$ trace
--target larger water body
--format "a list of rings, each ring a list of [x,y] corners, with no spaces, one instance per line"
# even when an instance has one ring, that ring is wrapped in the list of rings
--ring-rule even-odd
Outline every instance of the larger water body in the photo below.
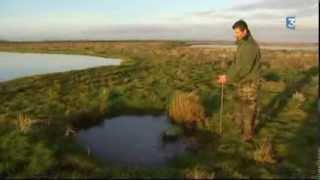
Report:
[[[108,163],[127,166],[145,166],[150,167],[166,166],[168,162],[179,154],[185,152],[188,144],[184,139],[173,142],[163,142],[162,137],[162,133],[171,126],[170,121],[166,115],[156,116],[149,115],[143,116],[135,116],[122,116],[109,119],[105,119],[99,124],[79,130],[76,137],[77,142],[89,151],[91,156]],[[16,53],[0,52],[0,81],[5,81],[27,76],[82,69],[100,66],[119,65],[122,61],[119,59],[103,58],[97,57],[77,55],[44,54],[24,53]]]
[[[89,56],[81,55],[74,55],[52,54],[46,54],[24,53],[18,53],[0,52],[0,81],[4,81],[11,80],[17,78],[34,75],[51,73],[58,72],[62,72],[66,71],[83,69],[101,66],[116,65],[122,64],[120,59],[106,58]]]

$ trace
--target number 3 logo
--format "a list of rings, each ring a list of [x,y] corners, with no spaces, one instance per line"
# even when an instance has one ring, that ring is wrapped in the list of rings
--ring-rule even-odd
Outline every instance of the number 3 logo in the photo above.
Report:
[[[295,29],[295,25],[296,21],[295,17],[286,17],[286,25],[288,29]]]

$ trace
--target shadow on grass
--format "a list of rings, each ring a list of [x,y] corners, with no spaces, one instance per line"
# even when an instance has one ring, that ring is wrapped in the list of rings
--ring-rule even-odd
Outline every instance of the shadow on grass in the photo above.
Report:
[[[310,83],[312,77],[318,74],[318,69],[315,67],[303,72],[303,77],[302,77],[290,85],[281,93],[273,98],[271,102],[263,109],[262,113],[264,113],[270,118],[262,120],[256,129],[262,137],[262,129],[266,130],[263,134],[269,134],[273,136],[279,151],[278,157],[279,163],[273,171],[273,173],[283,178],[293,177],[298,178],[306,178],[316,177],[317,167],[317,150],[319,146],[319,142],[318,141],[320,128],[316,114],[317,108],[317,99],[312,99],[312,106],[309,106],[308,109],[304,109],[304,112],[308,115],[305,117],[296,119],[294,115],[286,115],[285,108],[288,104],[293,94],[297,91],[302,91],[302,89]],[[282,115],[285,115],[283,118]]]
[[[294,132],[293,137],[279,136],[280,140],[287,144],[287,148],[288,150],[284,161],[279,165],[280,167],[277,173],[282,175],[284,174],[290,177],[301,178],[316,178],[317,172],[317,161],[318,155],[319,141],[320,137],[319,136],[320,128],[317,116],[314,109],[308,111],[308,116],[304,119],[302,125]],[[315,99],[314,104],[316,108],[317,102]]]
[[[295,82],[287,86],[287,88],[282,92],[278,95],[274,97],[270,103],[262,109],[261,114],[263,114],[267,117],[272,117],[267,119],[265,118],[261,119],[261,120],[258,125],[256,130],[258,134],[262,127],[263,127],[268,123],[269,123],[274,120],[287,104],[290,99],[295,92],[300,90],[309,83],[312,77],[318,74],[318,67],[314,67],[304,72],[304,76]]]

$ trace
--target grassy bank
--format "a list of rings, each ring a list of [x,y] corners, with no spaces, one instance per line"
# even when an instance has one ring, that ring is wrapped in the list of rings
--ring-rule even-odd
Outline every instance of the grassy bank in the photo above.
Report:
[[[213,81],[216,75],[226,70],[233,58],[234,50],[223,48],[191,48],[183,42],[75,42],[23,43],[0,43],[0,51],[76,54],[121,58],[125,60],[121,66],[109,66],[21,78],[0,84],[0,155],[0,177],[15,176],[90,177],[213,177],[315,177],[317,160],[319,125],[315,116],[318,84],[318,56],[316,52],[305,51],[263,50],[262,56],[264,82],[262,86],[261,97],[262,112],[256,139],[252,144],[243,143],[239,137],[240,131],[233,117],[233,108],[237,105],[232,99],[234,87],[227,87],[225,104],[224,133],[222,137],[218,136],[219,87]],[[205,108],[206,115],[209,119],[210,127],[200,129],[196,135],[200,145],[196,151],[183,154],[161,169],[116,167],[100,162],[87,154],[86,150],[75,143],[73,136],[65,136],[68,129],[75,129],[100,121],[103,117],[127,114],[166,113],[172,97],[176,91],[190,92],[195,91],[199,96]],[[272,136],[277,164],[260,162],[254,155],[265,137]],[[21,117],[37,120],[24,133],[19,125]]]

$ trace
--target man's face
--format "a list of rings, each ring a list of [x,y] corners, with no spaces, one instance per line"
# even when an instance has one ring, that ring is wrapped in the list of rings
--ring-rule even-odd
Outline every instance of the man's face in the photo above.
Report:
[[[234,33],[236,40],[240,40],[244,38],[247,34],[247,30],[245,28],[242,32],[240,28],[235,28],[234,31]]]

